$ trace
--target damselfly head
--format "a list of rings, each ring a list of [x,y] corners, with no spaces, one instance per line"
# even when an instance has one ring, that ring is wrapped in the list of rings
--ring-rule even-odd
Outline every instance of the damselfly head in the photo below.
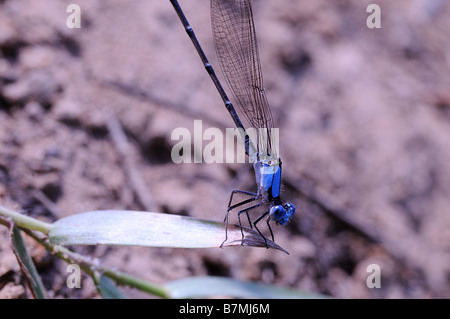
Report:
[[[276,222],[277,223],[282,225],[286,225],[286,224],[289,220],[295,213],[295,206],[291,203],[286,203],[283,205],[276,205],[272,207],[271,208],[269,212],[270,218]]]

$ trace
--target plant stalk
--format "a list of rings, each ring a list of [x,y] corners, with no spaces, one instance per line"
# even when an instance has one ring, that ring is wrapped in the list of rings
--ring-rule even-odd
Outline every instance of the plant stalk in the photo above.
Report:
[[[51,228],[51,224],[37,220],[37,219],[24,215],[8,209],[0,205],[0,215],[9,220],[16,226],[23,229],[35,230],[43,233],[48,234]]]

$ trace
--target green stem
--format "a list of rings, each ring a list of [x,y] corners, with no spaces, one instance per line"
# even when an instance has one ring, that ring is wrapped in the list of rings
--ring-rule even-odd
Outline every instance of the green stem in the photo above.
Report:
[[[35,230],[48,235],[51,228],[51,224],[40,221],[0,206],[0,216],[10,220],[16,226],[20,228],[31,237],[44,246],[46,250],[69,263],[75,263],[79,265],[81,269],[93,278],[96,276],[96,272],[100,272],[117,282],[163,298],[170,298],[170,295],[167,289],[162,286],[151,283],[119,271],[113,270],[99,266],[99,262],[90,258],[89,259],[68,249],[58,245],[51,244],[48,240],[44,239],[31,231]]]
[[[24,230],[29,236],[33,238],[45,247],[46,250],[69,263],[75,263],[79,265],[82,270],[95,279],[98,272],[112,279],[116,282],[145,292],[151,294],[164,298],[170,298],[170,294],[166,288],[116,270],[114,270],[99,266],[99,261],[92,258],[87,258],[64,247],[52,244],[47,240],[41,238],[29,230]]]
[[[35,230],[43,233],[48,234],[51,228],[51,224],[44,222],[38,220],[16,212],[10,210],[0,205],[0,215],[6,218],[11,220],[15,225],[23,229]]]
[[[102,267],[103,274],[119,283],[129,286],[154,295],[158,296],[162,298],[170,298],[170,295],[168,291],[165,287],[148,282],[136,277],[127,274],[122,272],[113,270],[108,270]]]

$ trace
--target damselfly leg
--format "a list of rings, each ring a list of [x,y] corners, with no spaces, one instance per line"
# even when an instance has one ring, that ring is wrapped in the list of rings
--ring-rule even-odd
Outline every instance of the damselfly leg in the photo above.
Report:
[[[259,198],[257,193],[239,190],[233,190],[231,194],[224,220],[226,233],[225,234],[225,239],[220,246],[221,248],[228,239],[228,232],[227,234],[228,227],[229,213],[233,210],[247,204],[249,204],[255,201]],[[240,216],[243,212],[246,214],[250,227],[252,228],[252,223],[248,211],[259,206],[261,204],[256,204],[241,210],[238,213],[238,218],[243,240],[244,236]],[[239,202],[233,205],[233,199],[236,194],[242,194],[251,197],[247,199]]]

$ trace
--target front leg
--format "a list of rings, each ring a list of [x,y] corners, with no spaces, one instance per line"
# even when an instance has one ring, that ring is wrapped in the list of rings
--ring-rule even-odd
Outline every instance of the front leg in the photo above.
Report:
[[[256,219],[253,225],[254,225],[256,230],[257,230],[260,235],[264,240],[267,249],[268,248],[269,248],[266,237],[264,236],[257,226],[257,225],[264,217],[268,215],[270,210],[267,210],[267,211]],[[270,215],[269,215],[266,220],[272,239],[273,242],[274,240],[274,238],[272,230],[269,223],[270,221]]]

